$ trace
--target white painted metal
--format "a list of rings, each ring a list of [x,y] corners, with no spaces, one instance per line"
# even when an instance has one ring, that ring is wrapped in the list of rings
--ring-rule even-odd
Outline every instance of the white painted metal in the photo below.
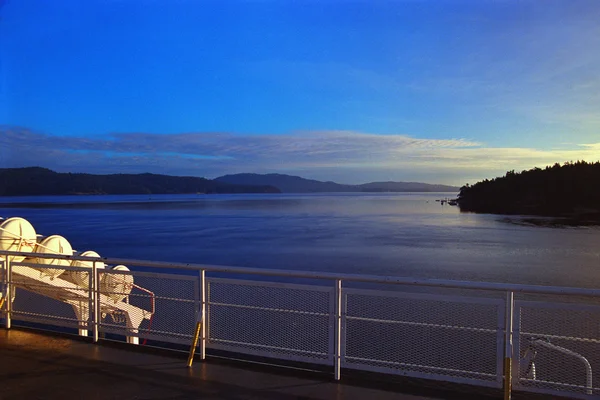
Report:
[[[582,362],[584,366],[586,373],[586,384],[585,386],[587,394],[593,394],[593,374],[592,369],[590,363],[587,358],[586,358],[580,354],[570,350],[564,347],[555,345],[538,339],[534,342],[537,346],[546,347],[550,349],[555,350],[561,353],[574,357]]]
[[[368,275],[327,273],[306,271],[283,270],[221,266],[201,264],[160,262],[144,260],[135,260],[104,257],[100,259],[107,265],[126,264],[130,266],[140,266],[148,268],[170,269],[194,271],[218,272],[244,275],[273,276],[296,278],[331,280],[341,279],[343,281],[418,286],[492,291],[539,294],[568,295],[594,297],[600,297],[600,289],[595,289],[531,285],[478,282],[431,279],[419,279],[403,277]],[[51,254],[36,254],[36,257],[89,261],[98,260],[91,257],[57,255]],[[30,255],[25,252],[16,252],[0,251],[0,255]]]
[[[6,298],[5,303],[6,303],[5,307],[6,311],[5,322],[6,329],[11,329],[12,307],[12,300],[13,296],[12,293],[13,289],[12,284],[12,279],[11,266],[12,262],[10,257],[6,257],[4,263],[5,263],[6,279],[6,285],[5,296]]]
[[[199,273],[200,283],[199,281],[200,295],[200,300],[199,321],[202,323],[201,328],[199,346],[200,344],[200,359],[204,360],[206,356],[206,334],[207,330],[206,307],[206,282],[205,271],[201,270]]]
[[[513,361],[513,336],[514,304],[514,292],[507,292],[506,296],[505,315],[505,352],[504,354],[506,365],[511,367],[511,369],[515,367]],[[504,378],[505,396],[505,400],[511,400],[512,383],[513,374],[511,370]]]
[[[89,311],[88,307],[90,294],[88,288],[85,293],[80,286],[60,278],[53,277],[51,273],[44,273],[39,270],[46,268],[53,269],[53,266],[27,263],[9,263],[9,293],[12,288],[19,287],[60,301],[69,304],[74,307],[78,321],[87,323],[89,316]],[[137,329],[143,320],[150,318],[151,312],[121,301],[115,302],[113,297],[100,293],[97,300],[100,304],[101,311],[108,314],[116,312],[123,313],[131,327],[131,333],[137,333]],[[9,302],[9,314],[12,310],[12,302]],[[64,268],[75,269],[73,266]],[[36,268],[29,266],[33,264]]]
[[[90,276],[91,280],[90,287],[90,294],[92,298],[93,303],[92,307],[93,311],[93,327],[92,336],[94,342],[98,342],[99,338],[99,329],[101,310],[100,300],[99,281],[99,271],[97,261],[92,261],[92,272]]]
[[[344,289],[342,367],[431,379],[439,379],[460,383],[480,384],[486,386],[501,387],[504,346],[504,304],[503,299],[460,296],[349,288]],[[403,351],[423,354],[421,359],[388,353],[395,342],[407,344],[410,348]],[[467,342],[471,350],[485,345],[485,354],[472,350],[481,359],[472,361],[462,350]],[[436,354],[438,348],[428,345],[428,341],[435,342],[447,341],[445,358]],[[486,323],[473,319],[472,312],[488,314]],[[457,311],[463,314],[456,320],[449,319],[448,314],[458,318]]]
[[[335,340],[334,367],[334,376],[335,380],[339,380],[341,376],[341,360],[342,356],[341,352],[342,328],[342,281],[338,279],[335,282]]]
[[[54,325],[74,327],[83,335],[91,329],[94,342],[99,340],[99,331],[126,336],[129,343],[138,344],[140,337],[159,341],[189,345],[195,321],[202,320],[200,356],[204,359],[207,350],[218,349],[292,361],[308,362],[333,366],[335,379],[340,379],[342,367],[493,387],[502,386],[503,358],[512,358],[513,371],[511,377],[515,389],[590,399],[600,394],[600,389],[593,386],[592,374],[596,365],[600,365],[600,331],[565,334],[552,328],[560,318],[551,316],[556,312],[600,314],[600,306],[579,303],[582,297],[600,299],[600,290],[590,289],[452,281],[227,267],[88,257],[80,255],[35,254],[41,259],[85,262],[92,265],[88,286],[75,284],[60,276],[53,279],[26,263],[11,263],[10,258],[31,254],[27,252],[11,252],[0,250],[0,256],[4,261],[4,296],[10,299],[15,287],[20,291],[30,289],[70,305],[76,317],[71,318],[14,310],[12,300],[5,303],[6,326],[10,329],[11,319],[44,323],[50,317],[55,319]],[[149,326],[151,312],[139,305],[150,300],[150,294],[132,292],[116,302],[101,290],[102,275],[111,273],[97,267],[102,263],[179,270],[171,274],[125,271],[126,276],[149,280],[148,287],[157,291],[155,325]],[[437,348],[441,356],[468,349],[469,353],[456,367],[449,362],[438,364],[427,361],[431,354],[425,354],[422,360],[385,353],[395,348],[385,343],[404,339],[385,332],[428,332],[428,340],[446,340],[452,334],[457,345]],[[574,384],[567,380],[549,379],[543,360],[536,360],[538,374],[531,377],[520,377],[519,359],[522,349],[520,342],[531,335],[545,338],[537,343],[538,347],[552,352],[557,366],[566,358],[581,363],[582,378]],[[453,296],[430,293],[407,293],[396,290],[368,290],[348,287],[345,281],[394,285],[460,289],[460,295]],[[368,311],[381,309],[381,305],[402,303],[429,304],[432,312],[441,318],[404,318]],[[275,279],[306,278],[323,280],[325,285],[299,285],[294,283],[255,281],[206,277],[206,272],[277,277]],[[271,327],[260,319],[247,319],[247,315],[258,315],[266,321],[278,321],[291,328],[271,330],[276,337],[255,341],[224,334],[248,323],[246,329],[255,331],[248,338],[260,338]],[[548,329],[525,333],[521,328],[523,307],[547,310],[535,318],[548,318]],[[241,291],[235,302],[211,297],[211,284],[218,283]],[[514,301],[515,293],[552,295],[552,299],[571,297],[571,303]],[[352,314],[356,295],[365,296],[369,302],[364,315]],[[374,345],[375,352],[356,353],[356,338]],[[119,324],[101,320],[103,316],[117,311],[125,317]],[[479,297],[463,295],[476,291],[506,292],[506,299],[488,297],[490,293],[475,293]],[[192,328],[181,329],[168,323],[175,316]],[[479,357],[485,354],[485,361],[474,359],[472,364],[485,366],[470,368],[468,357]],[[302,308],[305,300],[318,305],[318,310]],[[311,337],[316,334],[321,344],[315,351]],[[581,349],[581,343],[596,348],[591,353]],[[269,301],[269,292],[280,291],[274,301]],[[173,293],[179,286],[192,288]],[[482,314],[481,310],[490,307],[490,314]],[[69,272],[86,270],[66,267]],[[247,320],[239,326],[238,316]],[[479,314],[469,311],[479,306]],[[463,314],[444,313],[448,309]],[[40,269],[57,267],[36,265]],[[487,321],[484,326],[476,318]],[[152,312],[155,299],[152,294]],[[220,293],[228,293],[225,287]]]
[[[496,343],[497,352],[496,355],[496,381],[497,387],[502,387],[504,379],[503,374],[504,365],[505,343],[505,332],[506,310],[506,302],[504,301],[501,308],[499,309],[497,321],[496,332],[497,330]]]
[[[520,300],[515,302],[514,334],[515,340],[514,355],[523,354],[522,359],[514,362],[513,380],[515,390],[526,391],[552,395],[560,394],[574,398],[589,399],[597,399],[600,394],[600,385],[594,387],[593,372],[600,368],[600,335],[597,321],[600,314],[600,305],[544,301],[530,301]],[[565,315],[569,316],[576,322],[589,327],[587,332],[581,332],[570,324],[574,321],[563,321]],[[539,319],[535,330],[531,330],[531,319],[535,319],[541,315],[545,319]],[[573,379],[573,369],[581,371],[575,382],[567,382],[564,380]],[[548,372],[556,377],[561,375],[562,380],[548,380]],[[588,352],[584,355],[573,349],[586,348]],[[540,354],[546,356],[541,360],[535,358]],[[541,333],[539,324],[546,328]],[[580,366],[570,363],[574,359]]]
[[[4,317],[5,311],[6,298],[7,278],[7,274],[5,268],[5,263],[4,259],[0,258],[0,304],[0,317]]]
[[[237,279],[207,278],[207,349],[217,349],[272,358],[307,362],[319,364],[334,365],[334,356],[332,349],[331,300],[334,296],[334,287],[293,284],[277,282],[253,281]]]
[[[134,285],[134,289],[129,295],[129,303],[146,310],[157,311],[148,319],[137,328],[138,332],[132,331],[132,327],[127,325],[127,321],[124,316],[106,317],[101,320],[100,333],[113,334],[120,336],[135,336],[140,338],[139,343],[143,345],[148,340],[166,343],[184,344],[188,346],[193,335],[198,315],[199,294],[200,290],[197,275],[168,274],[151,272],[130,271],[125,273],[132,275],[138,283],[146,288],[152,287],[152,293],[142,290],[141,286]],[[102,274],[122,274],[106,269],[99,272]],[[161,345],[153,341],[152,346]]]

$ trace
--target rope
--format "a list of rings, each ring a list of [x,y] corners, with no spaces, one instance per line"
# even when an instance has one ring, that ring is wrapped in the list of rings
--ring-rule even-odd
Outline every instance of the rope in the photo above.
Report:
[[[38,241],[32,242],[21,235],[19,235],[15,234],[8,230],[4,228],[0,227],[0,230],[18,239],[19,239],[19,243],[17,247],[20,251],[21,246],[22,248],[24,243],[25,244],[33,248],[38,247],[44,248],[46,250],[51,254],[63,254],[59,252],[57,252],[46,246],[41,244],[36,242]]]
[[[148,326],[147,330],[150,331],[151,329],[152,324],[154,315],[154,312],[153,312],[150,317]],[[142,345],[146,345],[148,340],[147,336],[143,341],[142,344]]]

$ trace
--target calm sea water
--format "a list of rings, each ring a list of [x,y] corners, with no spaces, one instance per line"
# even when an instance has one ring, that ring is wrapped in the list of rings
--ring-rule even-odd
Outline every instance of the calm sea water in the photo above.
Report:
[[[77,250],[95,250],[103,256],[268,268],[308,270],[433,278],[594,287],[600,287],[600,227],[560,228],[525,226],[509,222],[503,216],[461,213],[456,207],[440,205],[436,200],[449,194],[386,194],[223,195],[79,196],[0,198],[0,213],[3,217],[20,216],[28,219],[41,235],[59,234],[65,236]]]

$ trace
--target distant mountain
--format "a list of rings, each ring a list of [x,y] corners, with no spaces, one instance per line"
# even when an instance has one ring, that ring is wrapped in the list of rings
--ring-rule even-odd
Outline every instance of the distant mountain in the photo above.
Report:
[[[342,185],[332,182],[325,182],[301,178],[301,177],[282,174],[265,174],[239,173],[241,174],[226,175],[214,179],[217,181],[233,184],[254,185],[268,185],[276,187],[282,192],[293,193],[322,192],[345,192],[356,191],[356,189],[349,185]]]
[[[440,185],[412,182],[376,182],[359,185],[346,185],[328,181],[328,182],[306,179],[301,177],[282,174],[260,174],[242,173],[238,174],[227,175],[215,178],[216,181],[234,184],[253,185],[268,185],[278,188],[281,192],[288,193],[338,192],[458,192],[459,188],[454,186]]]
[[[0,196],[53,195],[84,194],[173,194],[196,193],[280,193],[276,187],[261,185],[242,185],[234,184],[195,177],[182,177],[151,174],[125,174],[99,175],[72,173],[58,173],[41,167],[31,167],[27,168],[0,169]]]

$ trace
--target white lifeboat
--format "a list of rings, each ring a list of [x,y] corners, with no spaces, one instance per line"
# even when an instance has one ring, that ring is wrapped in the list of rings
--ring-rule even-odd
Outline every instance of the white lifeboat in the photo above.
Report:
[[[73,251],[71,245],[65,238],[59,235],[54,235],[47,237],[37,244],[34,253],[42,253],[73,256]],[[68,266],[71,264],[71,260],[64,260],[36,257],[34,256],[26,260],[33,263],[45,265]],[[36,268],[44,275],[48,275],[52,280],[62,274],[65,270],[61,268]]]
[[[37,238],[35,230],[29,222],[23,218],[17,217],[13,217],[7,219],[0,224],[0,250],[8,251],[29,252],[33,252],[36,246],[36,238]],[[12,256],[8,258],[10,261],[21,262],[27,257],[23,256]],[[4,257],[0,255],[0,259],[1,261]]]
[[[89,287],[89,273],[84,271],[65,271],[61,276],[61,278],[71,282],[83,288],[88,289]],[[70,266],[76,267],[92,269],[94,262],[90,261],[85,261],[73,260]],[[81,252],[80,256],[89,257],[100,257],[99,254],[93,251],[86,251],[82,253]],[[96,261],[96,269],[105,269],[105,264],[101,261]]]
[[[132,274],[116,273],[110,273],[113,271],[124,271],[122,272],[130,271],[125,265],[118,265],[103,273],[100,284],[100,289],[103,294],[107,295],[110,299],[116,303],[120,302],[128,296],[132,290],[134,280]]]

